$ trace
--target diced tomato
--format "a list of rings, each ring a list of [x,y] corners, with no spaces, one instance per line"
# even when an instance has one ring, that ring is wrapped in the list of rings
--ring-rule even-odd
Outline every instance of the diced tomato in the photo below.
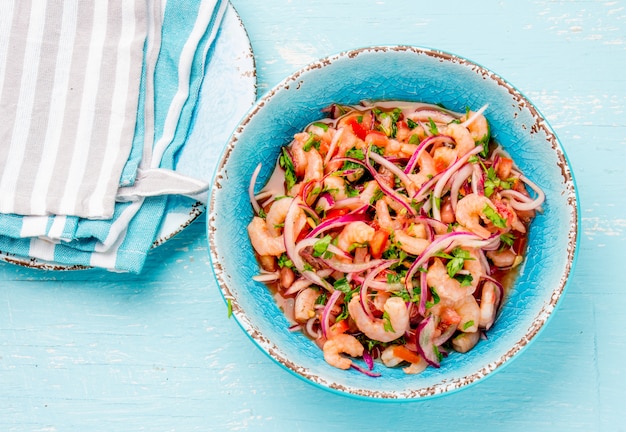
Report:
[[[342,320],[337,322],[328,328],[327,335],[326,334],[327,339],[331,339],[333,337],[346,332],[349,328],[348,320],[343,319],[345,320]]]
[[[403,345],[397,345],[393,347],[393,352],[394,356],[399,358],[410,363],[418,363],[421,361],[421,357],[416,353],[410,350]]]
[[[331,219],[337,217],[342,216],[346,214],[350,211],[350,209],[346,207],[342,208],[334,208],[327,211],[325,219]]]
[[[368,130],[363,123],[359,123],[356,117],[353,117],[346,120],[346,124],[352,127],[352,129],[354,133],[359,139],[364,140],[368,132]]]
[[[377,259],[381,258],[383,253],[387,246],[389,238],[389,233],[385,230],[376,230],[372,239],[369,243],[370,251],[373,258]]]
[[[513,160],[509,158],[504,157],[500,157],[499,161],[497,165],[497,174],[499,178],[505,180],[510,177],[513,164]]]

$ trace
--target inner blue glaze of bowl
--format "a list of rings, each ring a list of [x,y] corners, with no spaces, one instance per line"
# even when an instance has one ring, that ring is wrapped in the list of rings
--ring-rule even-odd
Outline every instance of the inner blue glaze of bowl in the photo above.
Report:
[[[336,55],[316,62],[287,78],[264,96],[254,105],[235,132],[226,148],[214,177],[208,225],[211,258],[222,294],[231,302],[234,317],[259,348],[295,375],[321,387],[352,396],[388,400],[410,400],[427,398],[463,388],[498,370],[527,346],[545,325],[564,291],[575,262],[579,225],[575,182],[562,147],[553,131],[534,106],[516,89],[491,71],[458,56],[424,48],[400,46],[366,48]],[[307,124],[325,116],[321,111],[332,103],[355,104],[363,101],[398,100],[438,103],[451,110],[464,112],[467,107],[475,110],[488,103],[485,113],[491,127],[492,135],[510,154],[525,175],[541,187],[547,196],[543,212],[537,215],[530,228],[527,254],[497,322],[488,333],[488,337],[467,354],[451,353],[439,369],[430,368],[418,375],[407,375],[400,369],[388,369],[379,364],[375,370],[382,373],[381,378],[371,378],[353,370],[343,371],[327,365],[318,347],[304,335],[288,331],[289,324],[264,285],[251,279],[259,270],[245,229],[253,215],[247,193],[251,175],[259,162],[263,165],[257,184],[257,192],[271,174],[281,146],[287,145]]]

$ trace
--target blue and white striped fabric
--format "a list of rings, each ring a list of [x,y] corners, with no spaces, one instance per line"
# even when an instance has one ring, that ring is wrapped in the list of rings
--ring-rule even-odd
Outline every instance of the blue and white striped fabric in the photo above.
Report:
[[[226,0],[111,0],[107,2],[78,0],[4,0],[0,4],[0,114],[5,126],[0,128],[0,251],[62,264],[100,267],[112,270],[139,272],[156,235],[166,207],[168,193],[192,193],[207,187],[202,182],[180,178],[173,172],[176,152],[185,142],[203,78],[208,55],[227,6]],[[25,54],[17,55],[14,35],[25,31]],[[172,178],[173,188],[163,188],[163,178]]]

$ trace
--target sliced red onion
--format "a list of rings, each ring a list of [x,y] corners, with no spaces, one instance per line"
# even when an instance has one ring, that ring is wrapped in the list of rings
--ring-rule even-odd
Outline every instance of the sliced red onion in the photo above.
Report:
[[[372,370],[374,366],[374,362],[372,357],[370,353],[368,351],[364,351],[363,354],[363,359],[367,366],[369,370]]]
[[[430,190],[439,180],[443,174],[443,172],[437,174],[431,178],[427,181],[423,183],[419,189],[413,197],[414,200],[421,202],[425,200],[428,195]]]
[[[380,260],[374,260],[366,262],[360,263],[348,263],[333,259],[327,259],[323,261],[331,268],[338,271],[345,273],[359,273],[377,266],[384,261]]]
[[[436,327],[435,320],[431,314],[418,324],[416,337],[417,339],[417,349],[420,355],[432,366],[436,368],[440,368],[440,363],[437,348],[434,342],[434,334]]]
[[[283,234],[286,251],[287,255],[301,275],[312,281],[315,284],[325,288],[329,291],[334,291],[333,287],[319,276],[319,275],[312,271],[304,269],[304,262],[298,251],[296,250],[294,225],[297,211],[300,210],[299,206],[302,202],[301,198],[297,197],[292,200],[285,218]],[[299,246],[299,250],[304,247],[300,241]]]
[[[487,109],[488,105],[489,104],[485,104],[477,111],[473,113],[470,117],[460,124],[466,128],[475,121],[479,116],[483,114],[483,112]]]
[[[460,187],[466,182],[474,170],[473,166],[470,164],[466,164],[454,174],[450,188],[450,203],[453,211],[456,212],[456,204],[457,204]],[[472,178],[472,185],[474,185],[473,176]]]
[[[469,232],[459,231],[455,231],[437,238],[429,245],[425,249],[411,265],[407,273],[406,278],[407,290],[412,290],[412,278],[416,271],[422,266],[437,252],[450,249],[454,245],[460,245],[464,242],[478,240],[482,239],[475,234]]]
[[[416,212],[406,200],[406,197],[404,197],[391,188],[380,178],[380,174],[375,170],[369,162],[368,157],[365,158],[365,161],[359,159],[353,158],[343,157],[345,158],[336,158],[333,160],[341,160],[348,161],[359,164],[365,167],[370,173],[380,188],[384,193],[392,198],[400,204],[412,215],[416,215]]]
[[[293,332],[301,330],[302,327],[301,324],[297,324],[297,323],[290,326],[289,326],[288,330],[289,332]]]
[[[484,195],[484,191],[485,177],[484,173],[479,164],[473,164],[472,185],[472,192],[478,195]]]
[[[323,162],[324,166],[327,166],[330,161],[334,155],[336,149],[339,141],[341,138],[344,132],[344,127],[337,129],[330,143],[328,151]]]
[[[305,329],[306,331],[312,338],[317,339],[320,337],[319,331],[315,330],[314,331],[314,326],[317,319],[317,318],[313,317],[315,318],[311,318],[306,322]]]
[[[330,314],[342,292],[336,289],[331,295],[326,304],[323,310],[320,322],[321,326],[322,333],[325,338],[328,334]]]
[[[370,282],[375,277],[382,271],[388,268],[392,265],[398,262],[398,260],[391,260],[387,261],[384,261],[378,266],[370,271],[363,281],[360,290],[360,302],[363,309],[366,314],[371,320],[375,319],[368,304],[368,298],[367,298],[369,290],[368,289]],[[381,262],[379,259],[379,263]]]
[[[457,327],[453,324],[448,326],[446,330],[439,336],[433,340],[433,343],[438,347],[440,346],[450,339],[456,331]]]
[[[525,183],[537,194],[536,198],[529,202],[525,196],[518,192],[510,190],[505,190],[501,191],[501,196],[508,196],[515,198],[510,201],[511,208],[522,211],[527,210],[536,210],[540,208],[545,199],[545,193],[533,182],[523,175],[518,176]]]
[[[352,222],[363,221],[367,220],[363,214],[352,213],[348,214],[329,219],[321,223],[310,232],[307,234],[306,238],[316,237],[323,232],[346,225]]]
[[[374,372],[371,371],[360,366],[353,362],[352,362],[350,367],[368,376],[373,377],[380,377],[381,375],[380,373]]]
[[[427,315],[426,314],[426,306],[428,291],[427,277],[427,273],[428,272],[424,271],[420,273],[420,301],[418,307],[418,313],[423,316]],[[425,270],[429,267],[425,264],[423,266]]]
[[[441,178],[437,182],[433,190],[432,196],[434,200],[441,198],[442,193],[447,183],[450,178],[459,168],[465,164],[470,157],[481,152],[483,148],[482,146],[477,146],[467,153],[446,169],[442,174]],[[433,205],[432,212],[434,219],[441,220],[440,215],[440,211],[439,206]]]
[[[450,144],[454,143],[453,137],[446,135],[434,135],[426,138],[418,144],[418,146],[410,158],[404,170],[405,174],[410,174],[415,168],[421,155],[426,149],[428,146],[439,143]]]
[[[259,282],[270,282],[278,280],[280,276],[278,272],[272,272],[268,273],[262,273],[258,275],[253,276],[252,279]]]
[[[251,177],[248,189],[248,193],[250,202],[254,210],[255,214],[259,215],[260,207],[255,197],[254,190],[257,178],[262,167],[260,162],[255,169]]]
[[[292,283],[292,285],[284,292],[284,296],[288,296],[296,294],[306,288],[312,284],[312,281],[303,277],[301,277]]]
[[[457,119],[457,118],[450,114],[432,109],[419,109],[412,113],[407,114],[406,117],[416,122],[427,121],[430,119],[437,123],[443,124],[447,124]]]
[[[372,152],[368,152],[368,156],[376,162],[387,169],[392,173],[397,176],[404,185],[407,190],[409,190],[413,184],[409,177],[393,163],[389,161],[384,157],[376,153]]]
[[[495,308],[497,312],[500,308],[501,304],[504,297],[504,288],[502,284],[494,278],[490,276],[483,276],[483,279],[492,283],[497,287],[498,293],[499,294],[496,303]]]

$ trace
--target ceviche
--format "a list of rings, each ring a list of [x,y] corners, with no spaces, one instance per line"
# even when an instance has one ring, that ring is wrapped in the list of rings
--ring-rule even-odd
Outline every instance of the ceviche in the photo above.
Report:
[[[463,353],[473,348],[494,323],[516,267],[522,262],[528,226],[545,199],[542,191],[519,170],[504,149],[491,139],[485,106],[475,112],[456,113],[431,104],[390,101],[349,106],[335,104],[324,110],[328,116],[305,127],[281,153],[269,182],[257,193],[254,188],[261,165],[254,172],[248,190],[255,214],[247,230],[262,270],[254,279],[266,283],[296,331],[302,331],[319,345],[328,364],[343,369],[354,368],[373,377],[380,374],[372,369],[377,358],[387,367],[402,367],[405,373],[419,373],[429,366],[438,367],[451,350]],[[362,358],[365,363],[356,363],[353,358]]]

